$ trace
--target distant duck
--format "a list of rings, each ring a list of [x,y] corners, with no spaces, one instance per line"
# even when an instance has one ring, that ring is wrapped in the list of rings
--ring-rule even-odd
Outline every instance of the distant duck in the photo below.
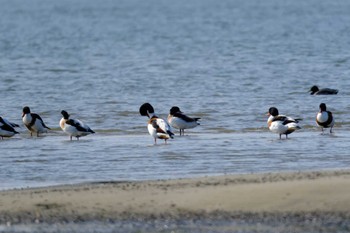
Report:
[[[315,85],[311,87],[309,91],[311,95],[333,95],[338,93],[338,90],[337,89],[325,88],[319,89],[318,86]]]
[[[15,127],[19,127],[19,125],[15,124],[10,122],[4,118],[0,116],[0,136],[2,140],[5,137],[11,137],[19,133],[13,128]]]
[[[31,136],[32,136],[33,132],[37,134],[37,137],[39,137],[39,133],[47,133],[48,129],[50,129],[50,128],[46,126],[42,119],[39,115],[35,113],[31,113],[30,109],[27,105],[23,108],[23,112],[22,117],[23,122],[30,132]]]
[[[90,127],[81,121],[76,119],[69,119],[69,115],[70,116],[65,110],[62,110],[61,113],[63,117],[62,118],[60,121],[60,126],[62,130],[70,136],[70,140],[72,140],[72,137],[76,137],[78,141],[80,137],[95,133]]]
[[[165,120],[160,118],[154,113],[154,109],[151,104],[147,103],[143,103],[145,104],[141,105],[139,111],[142,116],[146,116],[149,117],[148,126],[147,125],[149,134],[154,138],[155,145],[157,142],[157,138],[165,140],[165,144],[169,138],[173,138],[174,134],[171,130],[170,126]]]
[[[334,119],[332,112],[328,111],[325,103],[321,103],[319,107],[320,109],[320,110],[317,114],[316,118],[316,122],[318,126],[322,127],[322,133],[324,130],[324,128],[330,128],[330,133],[332,133],[332,129],[334,125],[335,122]]]
[[[186,129],[193,128],[199,125],[200,125],[198,121],[200,118],[192,118],[187,116],[181,112],[179,107],[175,106],[173,106],[170,110],[170,112],[168,116],[168,121],[171,126],[177,129],[180,129],[180,136],[183,135],[184,135],[184,130]]]
[[[267,123],[270,131],[279,134],[280,139],[281,139],[281,135],[284,134],[286,135],[286,138],[288,138],[288,134],[290,134],[296,130],[301,129],[301,128],[298,123],[302,119],[294,119],[290,117],[282,115],[279,115],[278,109],[272,106],[269,110],[268,115],[269,117]]]

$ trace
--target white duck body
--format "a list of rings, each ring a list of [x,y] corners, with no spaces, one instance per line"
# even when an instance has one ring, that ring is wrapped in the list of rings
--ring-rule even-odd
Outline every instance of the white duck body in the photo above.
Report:
[[[329,112],[327,111],[322,111],[317,114],[316,121],[318,125],[324,128],[326,128],[333,127],[335,122],[333,116],[330,116]]]
[[[28,129],[31,133],[31,135],[34,133],[36,133],[38,137],[39,135],[39,133],[47,133],[49,128],[45,125],[42,119],[38,114],[32,113],[25,113],[22,117],[23,122]]]
[[[174,133],[172,131],[170,126],[164,119],[157,117],[155,113],[154,114],[154,109],[152,105],[148,103],[143,103],[140,107],[139,111],[141,116],[147,116],[149,119],[147,124],[147,128],[149,133],[154,139],[155,145],[156,143],[157,138],[165,140],[165,144],[169,138],[173,138]]]
[[[171,115],[168,116],[168,121],[171,126],[177,129],[186,129],[193,128],[199,125],[200,124],[196,121],[195,120],[191,121],[185,121],[184,119]]]
[[[11,137],[18,133],[13,127],[13,125],[17,125],[10,122],[4,118],[3,119],[0,115],[0,136],[1,138],[6,137]]]
[[[297,122],[297,121],[292,118],[285,116],[281,115],[275,116],[270,115],[272,116],[269,116],[267,123],[270,131],[276,133],[280,135],[280,139],[282,134],[285,134],[286,136],[291,133],[298,129],[302,129],[301,128]]]
[[[318,126],[322,127],[322,133],[325,127],[326,128],[330,128],[330,133],[332,133],[332,129],[335,123],[335,121],[332,112],[328,111],[327,112],[327,107],[325,103],[321,103],[320,106],[320,110],[316,116],[316,122]]]
[[[193,118],[189,117],[181,112],[180,108],[176,106],[173,106],[170,110],[170,112],[168,116],[168,121],[171,126],[175,128],[180,130],[180,137],[183,133],[184,135],[184,130],[187,129],[193,128],[199,125],[198,120],[201,118]]]
[[[8,130],[6,130],[2,129],[2,126],[0,126],[0,136],[2,140],[4,137],[11,137],[15,135],[16,133],[12,131]]]
[[[69,135],[71,140],[72,140],[72,137],[76,137],[79,141],[79,137],[85,136],[95,133],[88,125],[77,119],[69,119],[68,116],[69,118],[68,112],[66,116],[67,117],[62,117],[62,119],[60,121],[60,126],[63,131]]]
[[[170,125],[164,120],[155,116],[152,116],[148,122],[148,131],[151,136],[155,139],[155,144],[157,138],[160,139],[164,139],[165,141],[169,139],[169,138],[173,138],[173,135],[175,134],[172,133]]]

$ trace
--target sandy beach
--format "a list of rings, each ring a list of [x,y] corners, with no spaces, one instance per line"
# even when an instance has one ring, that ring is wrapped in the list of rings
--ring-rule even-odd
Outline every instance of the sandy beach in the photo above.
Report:
[[[305,230],[302,226],[309,227],[311,221],[313,227],[320,228],[334,229],[338,232],[350,229],[350,171],[324,171],[320,172],[284,173],[242,175],[233,175],[187,179],[138,182],[106,182],[59,186],[0,191],[0,225],[11,226],[18,224],[33,224],[81,223],[95,221],[109,222],[131,220],[143,221],[166,220],[222,220],[253,224],[262,223],[272,226],[283,223],[283,227],[298,225],[300,229]]]

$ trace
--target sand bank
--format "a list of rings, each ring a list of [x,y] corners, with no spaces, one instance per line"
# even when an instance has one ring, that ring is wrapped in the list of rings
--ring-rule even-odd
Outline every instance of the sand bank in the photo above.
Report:
[[[0,191],[0,224],[33,223],[81,222],[94,220],[99,221],[115,221],[129,219],[184,219],[216,218],[251,219],[262,218],[266,216],[285,219],[291,216],[295,219],[318,218],[328,219],[332,216],[340,221],[350,220],[350,171],[325,171],[321,172],[286,173],[278,174],[234,175],[188,179],[139,182],[107,182],[14,190]]]

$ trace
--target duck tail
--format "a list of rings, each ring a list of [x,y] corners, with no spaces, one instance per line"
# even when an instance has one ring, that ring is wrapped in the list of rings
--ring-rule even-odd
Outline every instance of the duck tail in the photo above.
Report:
[[[304,120],[301,118],[296,118],[295,120],[298,124],[298,122]]]
[[[302,129],[299,125],[295,124],[296,125],[292,125],[287,128],[293,130],[298,130]]]
[[[288,124],[287,125],[287,126],[289,130],[294,130],[292,131],[296,130],[301,129],[300,125],[296,122],[292,122]]]
[[[169,130],[168,129],[167,133],[169,136],[169,137],[173,139],[174,137],[174,133]]]

